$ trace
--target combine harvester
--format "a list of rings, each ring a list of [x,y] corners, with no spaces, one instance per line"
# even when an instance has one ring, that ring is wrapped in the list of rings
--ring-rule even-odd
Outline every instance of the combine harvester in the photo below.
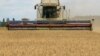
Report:
[[[43,29],[48,29],[52,30],[50,29],[61,30],[59,29],[66,30],[92,30],[92,24],[91,20],[70,20],[64,19],[65,6],[61,6],[60,1],[58,0],[41,0],[41,3],[36,5],[35,8],[36,10],[37,8],[37,19],[34,21],[23,20],[21,21],[9,21],[7,24],[8,31],[9,30],[17,30],[22,29],[20,30],[25,29],[32,30],[32,29],[36,30]]]

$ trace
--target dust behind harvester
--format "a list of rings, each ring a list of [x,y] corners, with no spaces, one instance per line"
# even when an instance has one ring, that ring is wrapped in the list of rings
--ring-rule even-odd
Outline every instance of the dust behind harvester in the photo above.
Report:
[[[34,21],[23,20],[21,21],[9,21],[7,25],[7,26],[9,30],[14,29],[18,29],[16,30],[21,29],[29,29],[27,30],[31,29],[35,29],[33,30],[40,29],[55,29],[56,31],[56,29],[60,30],[61,29],[70,30],[74,29],[75,30],[92,30],[92,25],[91,20],[68,20],[64,18],[65,6],[61,6],[60,1],[58,0],[41,0],[41,3],[34,6],[36,7],[33,8],[37,9],[37,19]]]

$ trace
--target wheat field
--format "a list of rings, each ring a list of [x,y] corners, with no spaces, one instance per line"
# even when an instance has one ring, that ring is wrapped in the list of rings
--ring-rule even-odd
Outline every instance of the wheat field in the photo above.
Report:
[[[5,29],[1,29],[0,27],[0,56],[100,56],[100,34],[98,33],[93,32],[89,31],[84,31],[80,30],[82,31],[72,30],[13,30],[9,31]]]

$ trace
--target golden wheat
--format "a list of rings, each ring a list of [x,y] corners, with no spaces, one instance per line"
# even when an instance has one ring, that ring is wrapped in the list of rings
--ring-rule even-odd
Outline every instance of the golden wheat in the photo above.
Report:
[[[13,30],[9,31],[5,29],[0,29],[0,56],[100,56],[100,43],[99,45],[100,41],[100,35],[99,33],[95,33],[90,31],[76,31],[72,30],[74,31],[62,30],[18,30],[20,31]]]

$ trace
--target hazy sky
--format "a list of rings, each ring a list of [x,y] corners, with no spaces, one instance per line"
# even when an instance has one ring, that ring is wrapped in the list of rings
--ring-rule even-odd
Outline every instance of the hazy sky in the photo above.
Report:
[[[19,19],[23,18],[23,17],[32,19],[36,18],[36,10],[34,10],[34,5],[41,2],[39,1],[41,0],[0,0],[0,19],[5,18],[13,18],[13,17],[17,19]],[[100,0],[60,0],[63,5],[66,5],[67,8],[69,8],[71,12],[71,16],[76,16],[83,15],[81,16],[88,15],[100,15]]]

